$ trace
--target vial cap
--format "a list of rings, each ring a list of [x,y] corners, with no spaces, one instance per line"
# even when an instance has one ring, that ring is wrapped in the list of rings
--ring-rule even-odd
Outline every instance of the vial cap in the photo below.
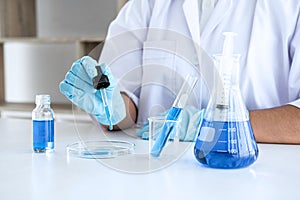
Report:
[[[40,95],[36,95],[35,103],[38,104],[50,104],[50,95],[46,94],[38,94]]]

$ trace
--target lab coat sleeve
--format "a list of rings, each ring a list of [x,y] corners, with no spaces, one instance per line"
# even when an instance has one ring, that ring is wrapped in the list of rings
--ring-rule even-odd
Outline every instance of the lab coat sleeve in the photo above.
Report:
[[[291,40],[290,47],[291,65],[289,79],[289,95],[293,98],[297,97],[296,98],[296,99],[288,104],[293,105],[299,108],[300,108],[300,45],[299,47],[300,41],[300,12],[299,10],[298,16],[298,20],[297,24],[295,28],[295,31]]]
[[[115,20],[111,22],[102,52],[99,61],[101,63],[105,63],[109,65],[113,74],[119,82],[121,92],[126,93],[134,102],[138,106],[141,84],[142,86],[142,61],[143,43],[147,36],[147,31],[148,23],[151,13],[151,0],[129,0],[120,11]]]

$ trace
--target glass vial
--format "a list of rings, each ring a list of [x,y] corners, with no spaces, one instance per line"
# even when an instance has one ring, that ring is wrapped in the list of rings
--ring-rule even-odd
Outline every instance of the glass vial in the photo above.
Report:
[[[36,95],[36,99],[35,100],[36,106],[34,110],[32,112],[32,120],[33,142],[33,148],[34,152],[38,153],[49,152],[53,151],[54,147],[54,112],[50,106],[50,95],[44,94],[40,94],[42,95]]]

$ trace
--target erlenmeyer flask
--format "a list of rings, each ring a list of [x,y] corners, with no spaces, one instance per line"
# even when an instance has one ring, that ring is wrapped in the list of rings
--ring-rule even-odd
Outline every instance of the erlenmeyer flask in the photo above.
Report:
[[[226,55],[222,54],[220,55],[214,55],[214,61],[217,68],[214,78],[214,89],[206,110],[194,148],[194,154],[198,161],[203,164],[213,168],[240,168],[248,166],[257,160],[258,153],[258,149],[249,119],[249,114],[242,99],[239,86],[239,63],[240,55],[228,54]]]

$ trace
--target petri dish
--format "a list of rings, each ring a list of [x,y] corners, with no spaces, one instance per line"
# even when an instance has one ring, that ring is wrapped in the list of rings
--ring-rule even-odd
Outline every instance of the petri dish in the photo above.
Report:
[[[129,142],[123,141],[111,140],[113,141],[81,141],[70,144],[67,147],[67,151],[68,155],[82,158],[93,159],[102,159],[115,158],[121,156],[127,155],[133,153],[135,148],[135,144]]]

